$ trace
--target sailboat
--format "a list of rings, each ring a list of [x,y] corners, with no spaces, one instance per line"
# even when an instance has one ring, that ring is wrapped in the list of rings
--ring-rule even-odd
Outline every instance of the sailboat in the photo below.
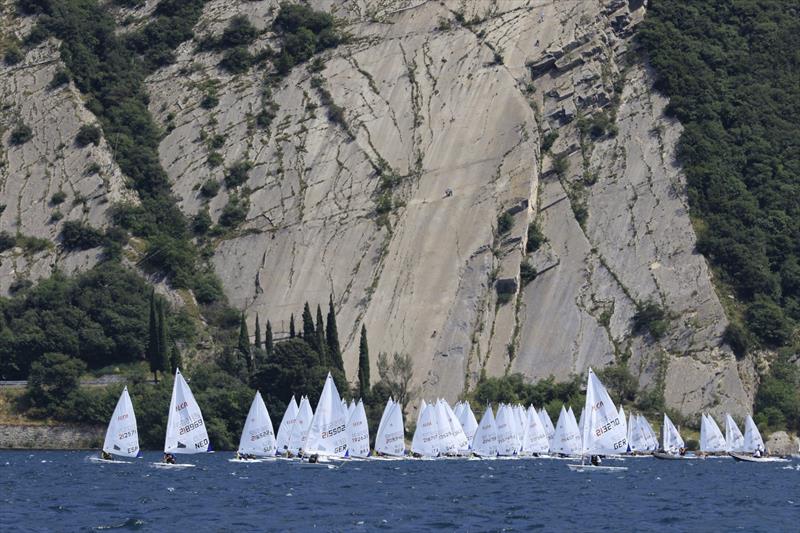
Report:
[[[127,387],[124,387],[108,425],[102,450],[105,457],[93,457],[92,461],[113,464],[126,462],[108,458],[110,456],[137,457],[141,456],[139,447],[137,425],[134,411]]]
[[[450,427],[451,433],[455,441],[457,453],[460,455],[464,455],[468,454],[469,448],[469,441],[462,426],[449,404],[445,400],[441,400],[442,403],[447,416],[448,423]]]
[[[232,462],[251,462],[258,459],[244,459],[248,456],[263,458],[269,457],[274,459],[276,451],[276,440],[274,434],[272,422],[265,404],[259,391],[257,391],[251,404],[241,436],[236,458],[228,460]]]
[[[549,446],[551,450],[553,449],[555,429],[551,420],[547,412],[543,406],[538,413],[541,420],[545,428],[546,433],[548,438]]]
[[[720,455],[726,453],[726,441],[716,422],[711,416],[703,413],[701,419],[700,446],[700,450],[703,454],[715,456],[728,457],[727,455]]]
[[[342,406],[338,391],[330,373],[328,373],[323,390],[309,428],[304,450],[304,455],[309,456],[315,455],[321,459],[336,457],[344,457],[348,449],[348,441],[346,427],[347,411]]]
[[[440,453],[439,442],[439,431],[436,419],[436,410],[434,404],[426,404],[423,399],[421,404],[416,429],[412,441],[411,450],[414,455],[424,458],[433,458],[438,457]]]
[[[165,455],[170,454],[190,454],[205,453],[211,451],[210,443],[201,410],[179,369],[176,369],[175,379],[171,399],[168,418],[164,448]],[[162,462],[157,462],[155,466],[163,468],[178,468],[193,467],[193,464],[182,464]]]
[[[766,449],[763,440],[759,431],[751,416],[747,415],[745,422],[745,432],[743,440],[742,452],[731,452],[730,455],[738,461],[749,462],[788,462],[789,459],[774,457],[766,455]],[[757,450],[765,454],[758,457],[754,455]]]
[[[544,427],[535,408],[532,405],[527,408],[526,415],[524,437],[521,450],[522,455],[530,455],[536,456],[549,453],[549,441]]]
[[[583,412],[582,443],[581,454],[583,458],[594,455],[620,454],[628,448],[626,423],[620,420],[620,416],[607,391],[590,367],[588,375],[585,406]],[[610,472],[627,470],[627,467],[591,465],[584,465],[583,460],[581,465],[573,464],[568,465],[572,471],[601,471]]]
[[[360,400],[355,406],[351,415],[347,421],[347,431],[348,445],[347,456],[351,458],[365,458],[369,456],[370,449],[369,444],[369,434],[367,417],[363,402]]]
[[[497,454],[501,457],[512,457],[518,455],[520,449],[517,434],[515,414],[511,405],[501,404],[498,410],[496,419],[497,437]]]
[[[471,448],[472,453],[481,458],[496,458],[497,454],[497,430],[494,416],[491,405],[487,405],[483,415],[474,436]]]
[[[288,450],[293,455],[298,455],[305,449],[308,433],[312,420],[314,414],[307,396],[302,396],[289,440]]]
[[[558,419],[556,425],[553,438],[553,443],[549,450],[553,453],[573,457],[579,455],[581,451],[581,435],[574,417],[570,415],[563,405]]]
[[[661,459],[677,460],[682,459],[690,458],[681,454],[681,450],[685,450],[685,443],[679,432],[671,420],[665,413],[662,428],[662,450],[654,452],[654,457]]]
[[[289,447],[290,439],[296,420],[299,408],[293,395],[287,407],[278,430],[276,441],[277,454],[288,453],[290,449]]]
[[[739,452],[743,451],[744,443],[744,437],[737,425],[730,414],[726,412],[725,419],[725,425],[726,429],[725,434],[726,450],[728,453],[735,452]]]
[[[459,421],[466,436],[468,441],[468,446],[471,446],[473,442],[475,434],[478,428],[478,423],[469,403],[469,402],[462,403],[462,408],[459,417]]]
[[[382,459],[395,458],[402,458],[405,454],[405,432],[403,419],[402,406],[401,404],[394,402],[386,416],[382,421],[378,429],[375,440],[375,451],[380,455]]]

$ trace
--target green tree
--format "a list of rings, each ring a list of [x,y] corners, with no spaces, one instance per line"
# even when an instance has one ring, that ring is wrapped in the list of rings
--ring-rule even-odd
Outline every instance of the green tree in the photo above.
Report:
[[[27,394],[32,406],[38,410],[39,415],[48,416],[48,412],[58,408],[62,403],[79,389],[81,375],[87,370],[84,362],[60,353],[47,353],[40,360],[33,363],[29,376]]]
[[[257,349],[261,349],[261,330],[260,326],[259,317],[256,313],[255,329],[254,346]]]
[[[167,321],[166,323],[165,312],[166,303],[161,300],[157,300],[157,323],[158,345],[158,356],[160,369],[164,372],[168,371],[170,367],[170,358],[168,342]]]
[[[331,367],[331,362],[328,356],[325,337],[325,327],[320,306],[318,305],[316,312],[315,345],[321,362],[324,367]]]
[[[367,338],[367,331],[365,325],[362,325],[360,337],[359,350],[359,364],[358,368],[359,394],[361,398],[368,398],[370,395],[370,369],[369,352]]]
[[[391,395],[402,407],[404,413],[409,403],[413,402],[417,394],[417,389],[410,384],[413,378],[413,361],[409,354],[394,353],[391,362],[386,353],[380,353],[378,359],[378,370],[381,381],[389,390]]]
[[[295,338],[296,334],[295,323],[293,314],[291,314],[290,318],[289,333],[289,337],[291,338]]]
[[[326,331],[326,339],[328,358],[335,367],[344,372],[344,366],[338,335],[334,305],[332,299],[332,295],[329,296],[329,308],[327,316]]]
[[[157,301],[153,289],[150,299],[150,307],[148,327],[148,338],[146,348],[146,357],[148,361],[150,369],[153,374],[154,379],[158,384],[158,372],[166,370],[161,357],[159,318]]]
[[[172,374],[175,374],[179,368],[183,365],[182,361],[182,357],[180,351],[176,344],[172,344],[170,351],[170,363]]]
[[[317,338],[312,315],[308,304],[306,301],[302,315],[302,337],[314,350],[318,352],[316,344]]]
[[[271,323],[268,319],[265,330],[264,349],[268,358],[272,355],[274,349],[273,336]]]
[[[239,332],[238,343],[237,349],[239,357],[244,360],[249,368],[251,367],[251,350],[248,329],[244,312],[241,313]]]

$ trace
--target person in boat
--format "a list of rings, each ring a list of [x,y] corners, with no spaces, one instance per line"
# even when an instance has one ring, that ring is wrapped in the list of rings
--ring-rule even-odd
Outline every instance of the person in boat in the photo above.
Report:
[[[681,456],[685,456],[685,455],[687,451],[688,450],[684,447],[680,447],[682,448],[679,448],[679,455]]]
[[[311,463],[318,463],[319,459],[319,457],[317,454],[313,454],[309,456],[308,462]]]
[[[761,444],[759,444],[755,451],[753,455],[756,458],[761,458],[763,455],[763,448]]]
[[[422,455],[420,453],[416,452],[412,452],[411,455],[414,458],[422,458]]]
[[[101,459],[106,460],[113,460],[113,456],[109,453],[104,450],[102,450],[100,456],[101,454]]]
[[[170,453],[165,453],[162,459],[162,462],[168,464],[176,464],[176,461],[174,455]]]
[[[590,461],[593,466],[600,466],[602,462],[602,461],[599,455],[592,455]]]

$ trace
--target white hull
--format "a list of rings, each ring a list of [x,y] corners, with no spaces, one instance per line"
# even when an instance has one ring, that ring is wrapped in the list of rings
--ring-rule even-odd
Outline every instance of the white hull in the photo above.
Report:
[[[109,460],[94,456],[88,458],[92,462],[106,464],[130,464],[130,461],[126,461],[118,460],[113,459]]]
[[[273,462],[276,460],[273,458],[266,458],[246,459],[242,459],[232,458],[227,460],[228,462],[237,463],[258,463],[269,462]]]
[[[570,470],[578,472],[604,472],[611,473],[616,472],[627,471],[627,467],[609,466],[602,466],[574,464],[567,464]]]
[[[195,467],[195,464],[183,463],[179,463],[173,464],[161,462],[151,463],[154,468],[165,469],[181,469]]]
[[[791,460],[785,458],[777,457],[755,457],[750,455],[731,452],[731,456],[737,461],[744,462],[771,463],[778,462],[788,462]]]

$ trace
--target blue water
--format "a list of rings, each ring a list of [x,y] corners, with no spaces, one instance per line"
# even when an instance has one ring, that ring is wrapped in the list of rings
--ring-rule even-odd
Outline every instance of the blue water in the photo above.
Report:
[[[570,472],[563,460],[350,462],[334,470],[321,467],[304,467],[288,462],[249,464],[228,463],[229,453],[178,458],[180,462],[194,462],[198,467],[184,470],[158,470],[149,464],[161,457],[153,452],[127,465],[106,465],[88,462],[89,452],[36,452],[0,452],[0,531],[83,531],[117,529],[147,531],[376,531],[688,531],[797,531],[800,518],[800,463],[747,464],[725,459],[686,461],[661,461],[653,459],[628,459],[624,463],[606,462],[630,467],[626,473],[611,474]]]

